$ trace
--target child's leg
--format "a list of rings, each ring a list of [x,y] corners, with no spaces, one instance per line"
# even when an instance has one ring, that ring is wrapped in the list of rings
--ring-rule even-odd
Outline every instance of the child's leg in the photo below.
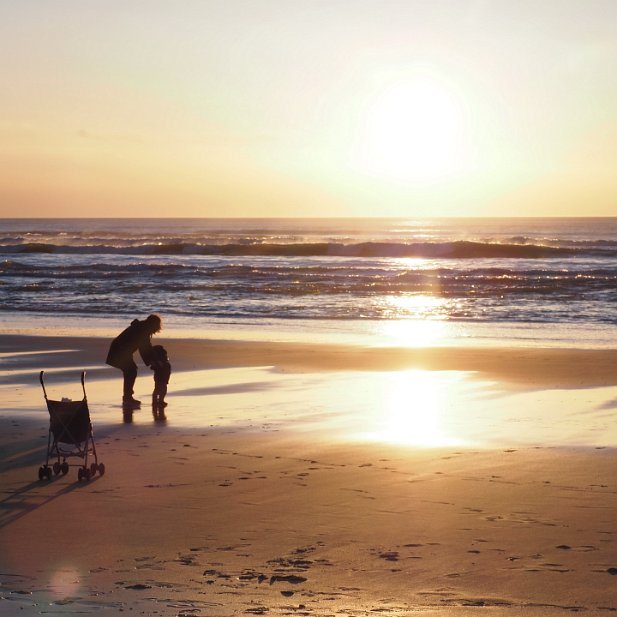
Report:
[[[160,392],[159,394],[160,385],[159,383],[155,381],[154,388],[152,395],[152,403],[153,405],[157,405],[159,401]]]
[[[165,396],[167,391],[167,384],[160,382],[155,382],[155,385],[152,397],[152,405],[163,405]]]
[[[164,406],[166,404],[164,400],[167,392],[167,385],[166,383],[162,383],[158,385],[159,393],[159,404]]]

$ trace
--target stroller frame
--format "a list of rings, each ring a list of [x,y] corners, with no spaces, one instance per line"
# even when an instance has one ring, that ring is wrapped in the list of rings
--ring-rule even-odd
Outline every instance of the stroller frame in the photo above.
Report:
[[[50,417],[46,461],[44,465],[39,468],[39,480],[50,480],[52,476],[60,474],[67,475],[70,466],[78,467],[78,480],[89,480],[98,473],[102,476],[105,472],[105,465],[98,461],[85,388],[85,370],[81,374],[81,381],[83,393],[83,399],[79,401],[73,401],[68,399],[54,400],[48,398],[43,377],[45,371],[41,371],[39,377]],[[69,458],[79,458],[83,462],[72,464],[68,463]],[[88,463],[89,456],[94,456],[94,462]],[[56,459],[50,468],[50,458]]]

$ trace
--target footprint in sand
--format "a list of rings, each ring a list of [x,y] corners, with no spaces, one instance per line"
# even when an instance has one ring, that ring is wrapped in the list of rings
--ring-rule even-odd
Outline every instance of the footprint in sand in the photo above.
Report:
[[[268,577],[262,573],[251,570],[245,570],[238,576],[238,580],[245,581],[251,581],[256,580],[260,584],[265,581]]]
[[[125,585],[124,589],[139,590],[145,590],[150,589],[153,587],[150,585],[139,583],[136,584],[130,585]]]
[[[270,579],[270,585],[279,582],[285,582],[296,585],[296,584],[300,584],[307,581],[307,578],[301,576],[293,575],[273,575]]]

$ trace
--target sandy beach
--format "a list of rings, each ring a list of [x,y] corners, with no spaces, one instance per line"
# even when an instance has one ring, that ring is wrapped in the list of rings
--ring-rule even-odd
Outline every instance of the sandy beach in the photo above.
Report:
[[[102,363],[109,340],[101,338],[4,336],[0,337],[1,379],[0,615],[60,614],[237,615],[560,615],[578,612],[598,616],[617,612],[617,485],[615,479],[617,437],[611,421],[617,405],[617,351],[520,348],[375,348],[287,343],[165,339],[174,366],[165,420],[154,418],[146,403],[153,377],[141,366],[136,393],[145,403],[128,419],[119,407],[120,375]],[[37,376],[45,368],[49,397],[80,397],[79,371],[87,369],[87,391],[99,457],[108,471],[87,482],[77,482],[75,468],[44,483],[36,478],[44,459],[49,420]],[[412,384],[386,405],[384,393]],[[425,417],[438,413],[443,423],[426,424]]]

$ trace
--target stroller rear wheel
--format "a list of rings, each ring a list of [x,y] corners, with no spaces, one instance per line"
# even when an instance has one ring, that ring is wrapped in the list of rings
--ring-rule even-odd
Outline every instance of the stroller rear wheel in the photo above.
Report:
[[[52,475],[52,471],[50,467],[46,465],[45,466],[41,466],[39,469],[38,476],[39,474],[39,480],[46,480],[44,479],[50,480]]]
[[[69,470],[69,466],[67,462],[66,461],[62,463],[61,467],[61,471],[63,475],[65,475],[67,474]]]
[[[54,475],[58,475],[59,474],[61,470],[61,466],[59,462],[54,462],[53,467],[53,471]]]

